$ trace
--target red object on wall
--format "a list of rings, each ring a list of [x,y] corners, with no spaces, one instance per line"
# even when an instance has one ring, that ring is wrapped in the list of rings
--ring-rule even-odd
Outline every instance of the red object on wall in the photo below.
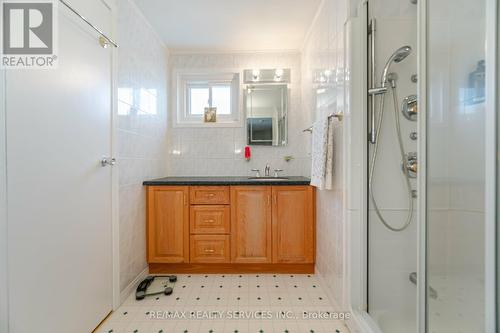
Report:
[[[245,159],[250,160],[251,156],[251,150],[249,146],[246,146],[245,149]]]

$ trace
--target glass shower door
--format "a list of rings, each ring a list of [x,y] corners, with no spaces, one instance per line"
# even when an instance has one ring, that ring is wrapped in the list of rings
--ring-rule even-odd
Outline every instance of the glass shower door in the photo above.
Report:
[[[451,0],[427,0],[427,19],[428,37],[427,52],[427,94],[428,98],[427,123],[427,326],[427,332],[485,332],[485,178],[486,160],[485,139],[486,123],[485,78],[488,72],[485,64],[486,54],[486,0],[463,1]]]

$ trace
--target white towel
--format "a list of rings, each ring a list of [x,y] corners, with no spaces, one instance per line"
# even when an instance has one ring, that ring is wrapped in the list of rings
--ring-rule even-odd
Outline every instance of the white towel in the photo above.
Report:
[[[313,124],[312,151],[311,185],[315,186],[321,190],[326,189],[332,189],[333,169],[333,129],[332,122],[330,117],[326,117],[317,121]]]
[[[311,152],[312,156],[311,179],[311,185],[315,186],[321,190],[325,189],[326,161],[327,156],[328,136],[328,118],[325,117],[318,120],[313,124],[312,141],[312,147]]]
[[[334,158],[334,129],[333,127],[334,121],[333,117],[329,117],[328,125],[327,146],[326,168],[325,173],[325,189],[329,190],[333,190],[333,180]]]

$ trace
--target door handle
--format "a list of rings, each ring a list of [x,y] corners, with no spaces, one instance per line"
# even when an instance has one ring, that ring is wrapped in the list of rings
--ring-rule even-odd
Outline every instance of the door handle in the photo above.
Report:
[[[114,166],[116,163],[116,158],[112,157],[103,157],[100,162],[102,167],[110,166]]]

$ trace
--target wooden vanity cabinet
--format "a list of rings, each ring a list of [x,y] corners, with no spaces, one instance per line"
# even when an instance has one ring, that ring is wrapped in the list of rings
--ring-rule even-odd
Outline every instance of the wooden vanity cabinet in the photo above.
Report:
[[[219,263],[224,264],[230,262],[230,233],[231,229],[230,222],[230,190],[228,186],[190,186],[190,209],[191,213],[190,224],[190,262],[197,264],[212,264]]]
[[[272,227],[271,200],[272,188],[269,186],[233,186],[231,189],[231,221],[232,225],[231,242],[231,252],[232,262],[237,263],[272,263]]]
[[[273,202],[273,207],[272,211],[273,221],[273,262],[278,263],[314,263],[315,259],[315,221],[314,192],[312,187],[308,186],[276,186],[272,188]]]
[[[149,186],[147,189],[147,257],[149,263],[189,263],[189,186]]]
[[[151,273],[234,273],[255,272],[310,273],[314,272],[315,253],[315,192],[313,187],[306,185],[295,186],[289,185],[271,186],[261,185],[207,186],[184,186],[162,185],[147,187],[147,241],[148,259]]]

